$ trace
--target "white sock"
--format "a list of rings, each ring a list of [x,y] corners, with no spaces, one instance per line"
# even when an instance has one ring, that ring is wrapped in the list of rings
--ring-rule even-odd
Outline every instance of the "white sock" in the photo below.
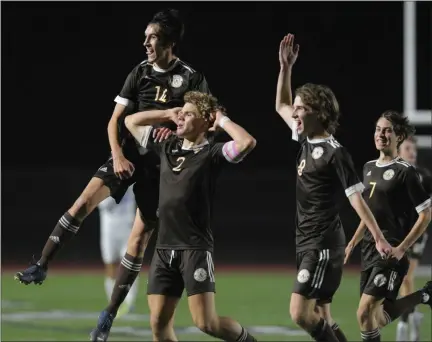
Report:
[[[401,342],[404,341],[404,342],[408,341],[408,323],[400,321],[399,321],[397,325],[396,340],[397,342]]]
[[[134,282],[125,299],[125,301],[129,308],[133,306],[135,302],[136,298],[138,294],[139,286],[138,287],[139,282],[139,278],[137,277]]]
[[[110,277],[106,277],[105,280],[105,291],[109,302],[111,298],[111,296],[115,282],[115,279],[109,278]]]

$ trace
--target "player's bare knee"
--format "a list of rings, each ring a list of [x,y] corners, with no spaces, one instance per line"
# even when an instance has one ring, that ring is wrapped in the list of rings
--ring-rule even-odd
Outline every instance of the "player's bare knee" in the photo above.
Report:
[[[377,308],[377,303],[376,303],[372,301],[363,301],[359,306],[357,310],[357,319],[360,326],[361,326],[375,319],[375,315]]]
[[[164,317],[163,315],[155,314],[151,314],[150,317],[150,325],[153,333],[157,336],[159,336],[164,333],[165,330],[168,329],[170,320],[169,317]]]
[[[290,316],[294,323],[301,327],[305,328],[308,326],[309,320],[309,314],[307,311],[300,307],[296,306],[291,306],[290,309]]]
[[[217,318],[213,317],[205,317],[201,316],[203,317],[195,317],[194,319],[194,323],[197,328],[203,332],[210,335],[217,330],[217,326],[218,322]]]

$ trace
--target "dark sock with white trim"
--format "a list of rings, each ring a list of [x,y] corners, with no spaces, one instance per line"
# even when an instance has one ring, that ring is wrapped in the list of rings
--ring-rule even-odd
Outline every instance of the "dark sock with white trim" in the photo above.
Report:
[[[379,328],[377,328],[370,331],[365,331],[361,332],[361,337],[363,342],[379,342],[381,341],[381,337]]]
[[[118,269],[116,280],[111,297],[110,303],[106,309],[107,312],[116,316],[119,307],[124,301],[128,293],[139,273],[143,262],[143,257],[135,257],[130,255],[126,253],[121,262]]]
[[[335,322],[331,327],[339,342],[347,342],[346,336],[344,334],[337,323]]]
[[[79,229],[82,222],[75,218],[67,212],[59,220],[47,241],[42,251],[42,255],[38,263],[40,265],[45,268],[47,267],[49,261],[51,261],[62,247],[62,246],[75,236]]]

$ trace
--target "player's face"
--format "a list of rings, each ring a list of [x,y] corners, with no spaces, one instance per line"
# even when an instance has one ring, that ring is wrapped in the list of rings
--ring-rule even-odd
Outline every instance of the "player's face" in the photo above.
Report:
[[[411,164],[415,165],[416,164],[417,152],[417,148],[415,143],[411,141],[407,140],[406,140],[400,145],[399,150],[400,157],[407,161]]]
[[[204,119],[200,117],[199,111],[195,105],[190,103],[186,103],[181,110],[178,115],[178,121],[176,134],[180,137],[186,138],[187,139],[191,138],[191,139],[195,138],[200,134],[207,131],[208,125]]]
[[[316,115],[309,106],[305,105],[300,97],[296,96],[293,107],[294,109],[293,118],[297,125],[297,130],[298,134],[303,134],[308,135],[316,130],[317,120]]]
[[[165,59],[168,53],[172,49],[170,45],[167,46],[162,40],[160,33],[160,28],[158,24],[149,24],[146,29],[145,34],[145,38],[144,45],[146,49],[147,59],[148,57],[148,62],[152,63],[156,63],[161,60]]]
[[[384,118],[380,118],[377,123],[374,136],[376,148],[379,151],[390,154],[397,150],[397,146],[398,138],[395,133],[391,122]]]

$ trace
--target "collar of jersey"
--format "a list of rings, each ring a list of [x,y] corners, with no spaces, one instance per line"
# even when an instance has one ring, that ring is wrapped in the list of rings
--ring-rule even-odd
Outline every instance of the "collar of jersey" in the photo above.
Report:
[[[158,67],[154,64],[150,64],[149,62],[149,65],[151,65],[154,71],[155,70],[156,72],[165,73],[170,71],[174,68],[175,68],[180,61],[179,57],[178,59],[177,57],[176,60],[172,63],[170,67],[166,69],[162,69]]]
[[[182,138],[181,143],[181,149],[184,150],[195,150],[200,148],[204,146],[209,144],[208,140],[206,138],[201,144],[192,146],[189,148],[184,148],[183,145],[184,140]]]
[[[385,167],[393,164],[399,160],[401,160],[401,159],[398,155],[397,157],[390,161],[386,163],[379,163],[379,159],[376,160],[376,166],[379,167]]]
[[[334,139],[332,135],[330,135],[330,136],[326,138],[316,139],[310,139],[307,137],[308,144],[309,143],[313,144],[322,143],[328,141],[332,139]]]

